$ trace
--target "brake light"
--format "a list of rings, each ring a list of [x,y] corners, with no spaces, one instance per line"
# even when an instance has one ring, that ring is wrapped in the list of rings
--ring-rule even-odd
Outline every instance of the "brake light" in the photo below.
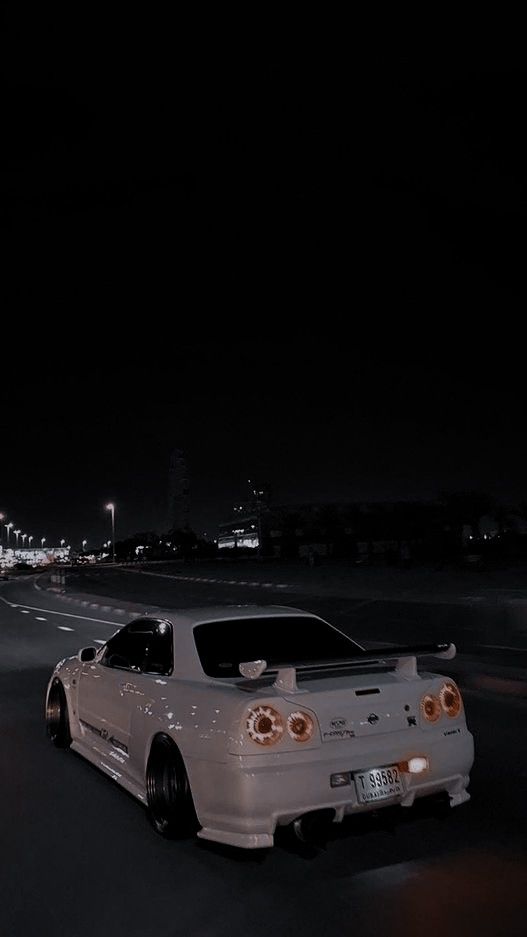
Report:
[[[251,709],[248,714],[246,724],[247,731],[251,739],[258,744],[265,746],[269,746],[274,744],[279,741],[283,734],[284,728],[282,717],[279,712],[270,706],[261,705]]]
[[[462,705],[462,701],[460,692],[456,685],[452,682],[446,682],[441,688],[439,695],[441,705],[443,710],[449,717],[454,718],[458,716],[461,710]]]
[[[295,711],[288,716],[287,721],[287,730],[289,734],[295,741],[300,742],[309,741],[312,737],[314,730],[314,723],[312,717],[307,713],[300,711]]]
[[[439,697],[431,694],[427,694],[422,697],[420,705],[421,712],[425,720],[431,723],[435,723],[441,717],[441,703]]]

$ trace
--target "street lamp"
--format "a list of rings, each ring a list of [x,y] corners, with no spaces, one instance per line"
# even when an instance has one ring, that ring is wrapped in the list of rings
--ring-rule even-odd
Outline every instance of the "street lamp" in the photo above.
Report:
[[[25,547],[25,541],[28,535],[24,533],[24,534],[21,535],[22,540],[24,549]]]
[[[5,525],[5,526],[7,530],[7,547],[9,547],[9,538],[11,527],[12,529],[14,525],[13,522],[9,522],[9,523]]]
[[[65,539],[61,539],[60,542],[60,546],[63,547],[65,543]]]
[[[46,542],[46,538],[44,537],[42,538],[41,539],[41,547],[43,550],[44,544]]]
[[[112,532],[112,538],[111,542],[112,546],[112,554],[113,564],[116,560],[115,553],[115,505],[112,503],[108,503],[105,509],[111,512]]]
[[[14,530],[14,533],[16,537],[16,549],[18,549],[18,538],[21,532],[21,531],[19,528],[18,530]]]
[[[34,538],[33,539],[33,535],[30,535],[28,538],[28,543],[30,549],[31,547],[31,543]]]
[[[82,547],[84,553],[87,544],[87,540],[85,538],[82,542]]]
[[[5,519],[5,514],[0,512],[0,548],[2,545],[3,534],[2,527],[2,523]]]

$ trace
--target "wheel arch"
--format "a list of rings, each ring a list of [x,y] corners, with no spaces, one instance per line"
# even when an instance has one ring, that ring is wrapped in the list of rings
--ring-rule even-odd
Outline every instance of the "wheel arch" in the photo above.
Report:
[[[144,772],[146,773],[149,759],[153,749],[157,742],[165,741],[171,743],[174,747],[183,761],[186,769],[186,761],[185,756],[180,746],[169,732],[164,729],[158,727],[150,735],[145,747],[144,764]]]
[[[54,671],[49,681],[46,692],[45,703],[45,712],[47,712],[48,704],[51,692],[58,688],[63,695],[67,709],[69,722],[73,737],[77,737],[79,733],[78,696],[78,672],[66,669],[62,672]]]
[[[192,780],[188,770],[188,765],[179,745],[169,733],[159,729],[151,734],[145,760],[145,784],[147,792],[147,802],[150,810],[150,805],[148,796],[150,771],[149,764],[151,755],[156,751],[156,743],[162,743],[166,753],[172,750],[176,755],[176,761],[181,769],[180,775],[185,789],[185,806],[186,818],[183,822],[187,832],[197,829],[200,825],[192,785]],[[156,768],[154,760],[153,770],[155,774]]]

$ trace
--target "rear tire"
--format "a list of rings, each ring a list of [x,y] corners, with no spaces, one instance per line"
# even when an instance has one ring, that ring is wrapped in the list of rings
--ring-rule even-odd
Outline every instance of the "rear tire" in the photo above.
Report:
[[[188,777],[181,754],[172,740],[167,736],[160,736],[154,741],[147,764],[146,779],[147,802],[150,820],[157,833],[168,838],[182,838],[195,832],[199,826],[195,811]]]
[[[56,678],[53,682],[49,692],[46,707],[46,728],[48,737],[56,747],[67,749],[71,744],[71,737],[67,704],[65,692],[63,687],[60,681]]]

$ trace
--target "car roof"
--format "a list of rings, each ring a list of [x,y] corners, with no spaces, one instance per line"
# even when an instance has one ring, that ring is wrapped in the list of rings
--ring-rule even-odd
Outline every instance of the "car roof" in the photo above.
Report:
[[[143,619],[165,620],[172,624],[174,632],[174,669],[171,677],[204,682],[217,682],[225,684],[225,680],[208,677],[204,672],[194,640],[193,629],[200,624],[217,622],[220,627],[222,622],[229,622],[234,620],[253,619],[265,617],[288,618],[309,617],[317,621],[327,623],[316,614],[297,608],[285,606],[247,604],[245,605],[225,605],[171,609],[160,608],[136,617],[135,621]]]
[[[199,624],[213,622],[230,621],[237,618],[243,619],[247,618],[270,617],[296,617],[300,616],[309,617],[320,620],[319,616],[304,610],[286,606],[248,604],[246,605],[231,605],[196,607],[180,609],[160,609],[141,617],[167,620],[178,628],[185,627],[192,629]]]

